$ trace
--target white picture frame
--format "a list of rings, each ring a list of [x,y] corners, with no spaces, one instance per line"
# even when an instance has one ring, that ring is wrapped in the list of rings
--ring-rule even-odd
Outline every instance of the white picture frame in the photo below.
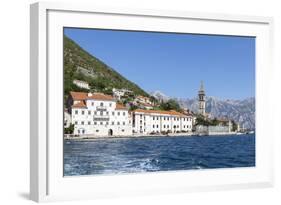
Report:
[[[177,193],[183,192],[260,187],[268,187],[273,186],[273,132],[270,128],[270,123],[273,119],[271,113],[274,94],[271,89],[273,85],[271,80],[274,74],[272,64],[273,18],[267,17],[232,15],[178,11],[165,11],[118,8],[98,8],[94,5],[66,3],[42,3],[31,4],[30,27],[30,52],[31,56],[30,63],[31,68],[30,75],[31,79],[30,86],[30,115],[31,119],[30,136],[30,198],[36,202],[59,200],[65,200],[150,194]],[[241,168],[213,170],[162,172],[108,176],[63,177],[62,169],[63,165],[62,150],[63,137],[62,132],[63,113],[62,108],[62,47],[62,32],[64,26],[69,27],[118,29],[127,30],[158,31],[208,34],[256,36],[256,168]]]

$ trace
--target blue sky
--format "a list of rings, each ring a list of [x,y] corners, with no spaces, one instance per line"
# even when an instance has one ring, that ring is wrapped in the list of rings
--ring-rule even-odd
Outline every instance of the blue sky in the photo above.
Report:
[[[175,34],[148,32],[137,32],[87,29],[65,28],[64,33],[87,51],[114,69],[128,79],[135,83],[148,92],[158,90],[171,97],[192,98],[196,96],[200,85],[200,81],[203,80],[207,95],[225,99],[242,99],[255,96],[255,38],[251,37],[221,36],[209,35],[179,34]]]

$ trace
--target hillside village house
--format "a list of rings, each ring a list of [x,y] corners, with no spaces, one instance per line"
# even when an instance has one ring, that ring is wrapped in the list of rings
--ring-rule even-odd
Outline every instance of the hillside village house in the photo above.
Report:
[[[135,102],[143,104],[148,104],[152,105],[152,103],[149,97],[147,97],[139,95],[139,97],[138,95],[135,99]]]
[[[138,105],[141,109],[152,110],[153,108],[154,107],[150,104],[146,103],[139,103]]]
[[[107,95],[99,93],[91,93],[75,92],[71,92],[69,97],[67,101],[68,112],[71,113],[71,121],[74,126],[74,135],[87,135],[104,136],[113,135],[122,136],[131,135],[132,131],[131,118],[127,109],[122,105],[118,104],[112,96]]]
[[[81,88],[88,89],[89,91],[90,88],[88,83],[84,81],[77,80],[73,80],[73,83],[77,86]]]
[[[192,130],[192,123],[193,125],[192,115],[187,115],[174,111],[151,110],[148,110],[138,109],[133,112],[133,132],[136,133],[142,133],[147,134],[154,133],[171,132],[169,133],[187,132],[191,132]]]
[[[112,89],[113,95],[113,97],[119,100],[123,97],[127,95],[133,94],[133,92],[127,89],[120,89],[114,88]]]

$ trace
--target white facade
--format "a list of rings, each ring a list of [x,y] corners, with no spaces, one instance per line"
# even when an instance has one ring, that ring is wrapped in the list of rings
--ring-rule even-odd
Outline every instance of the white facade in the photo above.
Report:
[[[138,96],[135,98],[135,102],[138,103],[144,104],[148,104],[152,105],[152,103],[148,97],[142,96]]]
[[[167,133],[167,132],[171,133],[190,132],[192,131],[192,128],[193,120],[191,115],[185,115],[181,113],[174,111],[164,111],[148,110],[144,110],[138,109],[133,112],[133,132],[135,133],[142,134],[163,133],[163,132]]]
[[[78,80],[73,80],[73,83],[77,86],[81,88],[88,89],[90,89],[89,84],[86,82]]]
[[[119,89],[113,88],[112,90],[114,98],[119,100],[124,96],[130,94],[134,93],[133,92],[129,90],[125,89]]]
[[[67,128],[70,126],[71,122],[71,116],[66,110],[64,113],[64,127]]]
[[[95,94],[79,93],[71,92],[72,99],[71,114],[71,120],[74,125],[74,133],[72,134],[79,135],[108,136],[112,135],[115,136],[124,136],[132,134],[132,124],[131,118],[127,109],[121,105],[117,104],[115,100],[111,96],[100,94]]]

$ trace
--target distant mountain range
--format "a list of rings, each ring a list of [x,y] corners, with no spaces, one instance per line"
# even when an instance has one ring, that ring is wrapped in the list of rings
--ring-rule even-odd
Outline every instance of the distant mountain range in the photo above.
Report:
[[[244,126],[246,128],[251,130],[255,128],[255,98],[253,97],[248,98],[241,100],[224,100],[214,97],[206,97],[206,112],[210,114],[211,117],[215,117],[219,118],[226,117],[234,120],[240,124],[240,126]],[[178,98],[172,98],[166,95],[159,91],[149,93],[158,99],[166,101],[170,99],[176,100],[182,108],[186,108],[189,109],[195,113],[197,113],[198,109],[198,102],[197,98],[188,99]]]

